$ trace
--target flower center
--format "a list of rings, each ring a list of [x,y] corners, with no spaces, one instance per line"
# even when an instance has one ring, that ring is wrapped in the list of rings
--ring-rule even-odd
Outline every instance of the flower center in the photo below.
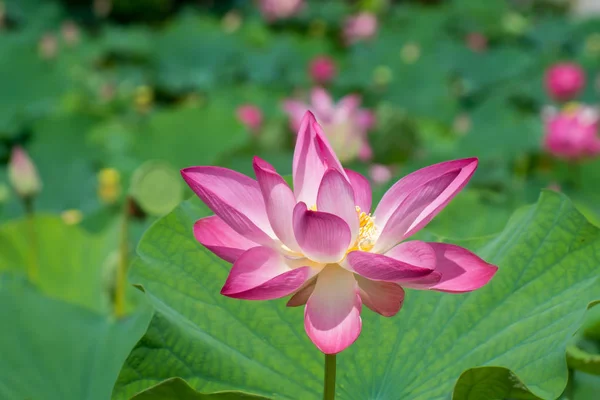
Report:
[[[363,251],[370,251],[374,247],[377,234],[377,228],[374,222],[374,218],[369,214],[362,212],[359,206],[356,206],[356,210],[359,217],[359,233],[358,238],[353,248],[348,251],[358,250]]]

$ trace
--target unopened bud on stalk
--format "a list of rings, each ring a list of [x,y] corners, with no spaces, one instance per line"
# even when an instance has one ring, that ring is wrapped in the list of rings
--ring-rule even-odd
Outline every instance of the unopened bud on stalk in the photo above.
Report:
[[[29,199],[34,197],[41,191],[42,185],[36,168],[32,161],[24,150],[19,145],[13,148],[8,167],[9,180],[17,194],[24,199]]]

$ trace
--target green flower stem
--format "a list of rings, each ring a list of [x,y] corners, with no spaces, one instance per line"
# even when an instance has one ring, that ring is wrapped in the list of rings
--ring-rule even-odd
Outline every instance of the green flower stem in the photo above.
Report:
[[[28,267],[27,272],[29,280],[32,284],[37,284],[39,277],[39,258],[38,254],[39,250],[35,223],[34,218],[34,212],[33,197],[23,198],[23,204],[25,209],[27,222],[29,239],[31,246],[31,252],[29,253],[31,258]]]
[[[126,294],[127,270],[129,259],[129,240],[128,236],[130,212],[130,199],[126,198],[123,209],[119,245],[119,260],[116,273],[114,300],[114,311],[115,317],[120,318],[124,317],[126,313]]]
[[[324,385],[324,391],[323,400],[332,400],[335,398],[336,374],[336,354],[325,354],[325,362]]]

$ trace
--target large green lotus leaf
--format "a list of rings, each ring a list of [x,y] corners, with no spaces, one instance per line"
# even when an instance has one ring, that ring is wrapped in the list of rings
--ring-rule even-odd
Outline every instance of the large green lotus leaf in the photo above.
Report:
[[[353,346],[339,355],[337,399],[435,399],[448,397],[461,373],[472,368],[490,366],[508,368],[533,394],[545,399],[555,399],[563,391],[567,377],[565,349],[598,288],[597,277],[600,267],[600,233],[578,213],[566,197],[545,191],[537,204],[517,211],[501,234],[489,241],[477,240],[476,251],[487,260],[499,265],[500,269],[489,285],[471,294],[455,295],[423,291],[409,291],[402,311],[395,318],[383,318],[364,309],[362,335]],[[201,393],[235,390],[281,399],[315,399],[321,397],[323,356],[310,342],[303,331],[302,309],[285,309],[284,301],[250,302],[226,298],[218,294],[230,267],[202,248],[192,237],[192,226],[195,220],[209,213],[195,202],[187,202],[158,222],[146,233],[138,248],[140,257],[133,267],[131,281],[142,285],[155,306],[156,314],[145,336],[131,353],[117,383],[114,397],[123,399],[171,377],[182,377]]]
[[[145,331],[151,316],[151,311],[147,305],[135,313],[117,322],[111,318],[65,302],[53,299],[41,294],[30,286],[4,277],[0,281],[0,319],[2,326],[0,337],[0,377],[0,398],[8,400],[27,399],[62,400],[105,400],[110,398],[111,392],[122,365],[129,352]]]
[[[195,165],[205,165],[214,164],[228,153],[245,144],[249,138],[249,134],[236,120],[234,106],[217,101],[205,107],[183,107],[175,109],[161,110],[151,117],[147,124],[140,129],[137,145],[134,150],[135,156],[142,160],[155,159],[165,160],[175,167],[180,168]]]
[[[0,275],[5,273],[11,276],[26,276],[27,269],[33,264],[39,265],[39,278],[38,283],[40,291],[47,296],[69,302],[97,312],[108,312],[110,303],[107,287],[107,283],[110,272],[111,255],[117,247],[117,229],[109,229],[100,235],[89,234],[79,227],[66,225],[60,217],[47,215],[38,215],[33,220],[23,219],[14,220],[0,226]]]
[[[183,380],[179,378],[174,378],[165,381],[142,392],[133,397],[132,400],[157,400],[166,399],[189,400],[266,400],[265,397],[251,395],[240,392],[223,392],[207,394],[199,393],[190,386]]]

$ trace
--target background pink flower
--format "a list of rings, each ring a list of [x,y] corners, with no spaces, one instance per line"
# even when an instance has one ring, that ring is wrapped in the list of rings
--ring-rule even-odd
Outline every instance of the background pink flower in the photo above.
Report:
[[[545,142],[545,146],[548,152],[559,158],[575,161],[586,158],[595,157],[600,155],[600,138],[598,134],[600,117],[598,111],[592,107],[580,105],[570,105],[560,110],[550,109],[545,117],[545,127],[546,131]]]
[[[258,131],[261,127],[263,122],[263,116],[262,112],[259,108],[255,106],[250,104],[246,104],[241,106],[237,108],[236,113],[238,119],[248,128],[254,132]]]
[[[380,185],[387,183],[391,179],[393,175],[392,170],[390,167],[380,164],[372,164],[369,168],[369,176],[374,183]]]
[[[323,129],[330,143],[343,162],[358,158],[364,161],[369,160],[372,156],[372,151],[367,139],[368,131],[375,125],[375,117],[371,111],[360,108],[361,98],[357,95],[350,95],[343,97],[336,105],[327,91],[321,88],[314,88],[311,93],[311,103],[309,104],[293,99],[284,100],[284,109],[290,117],[290,126],[293,131],[298,131],[302,120],[307,110],[313,112]]]
[[[474,158],[450,161],[426,167],[401,179],[388,190],[371,216],[372,193],[368,180],[356,172],[344,169],[312,114],[308,111],[299,129],[293,160],[293,191],[270,164],[256,157],[253,163],[257,181],[226,168],[207,166],[184,168],[181,174],[189,186],[216,215],[198,220],[193,228],[196,239],[210,251],[234,265],[220,293],[231,298],[251,300],[269,300],[292,295],[287,306],[305,306],[304,321],[306,333],[317,347],[326,354],[336,354],[351,345],[358,337],[362,328],[361,310],[363,305],[386,317],[394,316],[402,307],[405,295],[404,287],[454,293],[476,290],[489,282],[498,269],[466,249],[455,245],[407,239],[428,224],[469,181],[479,162]]]
[[[323,84],[327,83],[332,80],[335,76],[337,71],[333,59],[327,56],[318,56],[313,59],[310,63],[309,68],[309,73],[311,77],[315,82],[319,84]]]
[[[273,21],[292,17],[300,11],[304,5],[304,0],[258,0],[258,5],[261,12],[267,21]]]
[[[546,72],[545,79],[546,88],[549,96],[557,100],[564,101],[569,100],[577,96],[584,87],[586,83],[586,78],[585,73],[581,67],[574,63],[560,63],[554,65]]]
[[[346,18],[343,30],[343,37],[346,44],[351,44],[363,40],[369,39],[375,36],[377,32],[378,24],[376,15],[366,12],[362,12],[360,13]]]

